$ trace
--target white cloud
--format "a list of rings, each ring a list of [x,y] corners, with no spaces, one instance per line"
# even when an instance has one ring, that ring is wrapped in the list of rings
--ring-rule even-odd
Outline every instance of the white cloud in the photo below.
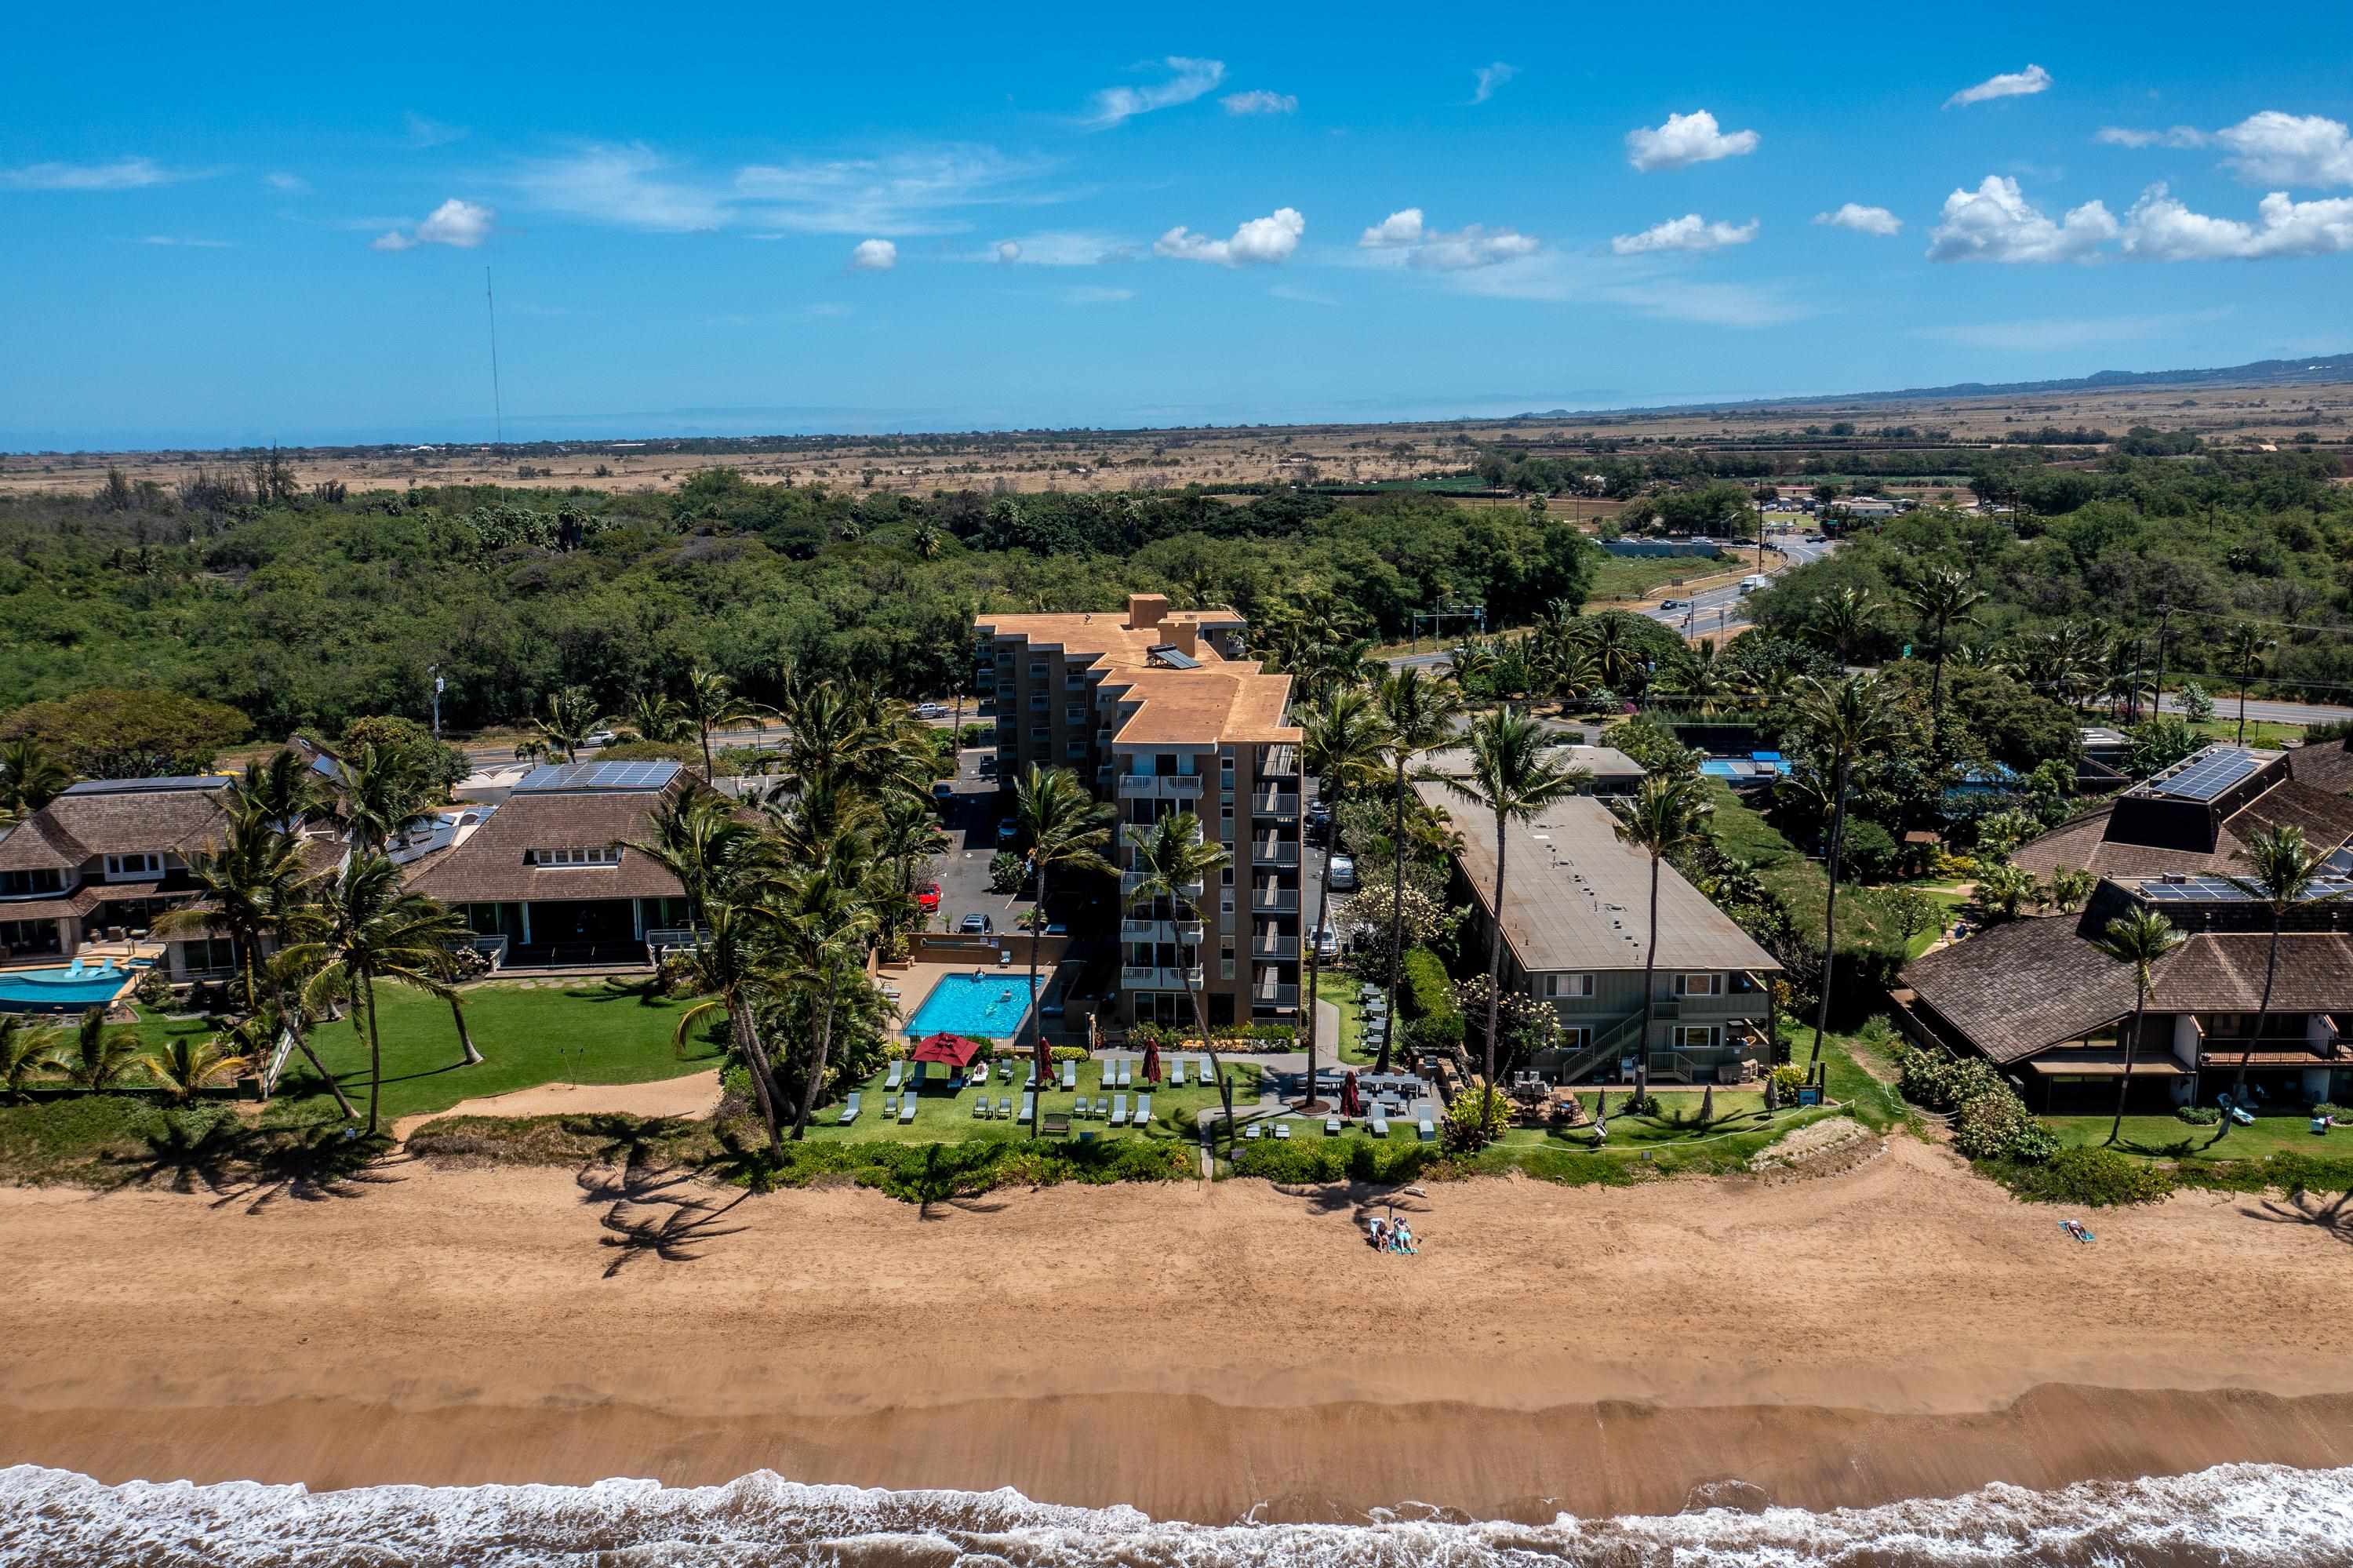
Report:
[[[371,241],[373,249],[385,251],[405,250],[421,244],[438,244],[467,249],[480,246],[491,235],[496,214],[492,207],[452,197],[445,201],[408,233],[396,228]]]
[[[1341,308],[1345,302],[1329,294],[1288,284],[1276,284],[1267,291],[1271,297],[1293,302],[1305,303],[1325,308]]]
[[[139,242],[147,246],[207,249],[229,249],[232,242],[219,239],[153,234],[142,237]]]
[[[446,144],[463,139],[470,133],[467,128],[440,122],[413,111],[407,111],[404,117],[405,139],[409,146],[420,150]]]
[[[1759,220],[1753,218],[1745,225],[1736,226],[1721,222],[1707,223],[1696,213],[1661,223],[1638,234],[1615,236],[1610,243],[1613,255],[1629,256],[1667,251],[1702,251],[1750,242],[1759,230]]]
[[[2138,149],[2153,147],[2194,148],[2206,145],[2210,140],[2207,133],[2194,127],[2179,125],[2163,130],[2141,129],[2109,126],[2101,127],[2095,133],[2094,140],[2103,144]]]
[[[2285,192],[2271,192],[2258,204],[2258,224],[2197,214],[2177,200],[2161,183],[2147,189],[2128,212],[2123,247],[2129,255],[2159,260],[2252,260],[2353,252],[2353,196],[2296,203]]]
[[[1296,96],[1265,90],[1251,90],[1227,95],[1219,101],[1228,113],[1238,116],[1293,113],[1298,106]]]
[[[892,240],[881,238],[868,238],[858,243],[852,249],[851,264],[854,269],[865,270],[889,270],[894,267],[898,257],[897,247]]]
[[[1817,224],[1841,228],[1861,233],[1883,237],[1896,235],[1903,227],[1903,221],[1884,207],[1864,205],[1848,201],[1835,210],[1817,214],[1813,220]]]
[[[1081,267],[1138,260],[1141,254],[1138,246],[1116,238],[1091,232],[1047,231],[998,241],[968,258],[1002,263],[1058,267]]]
[[[1129,289],[1082,285],[1065,290],[1063,296],[1068,302],[1075,304],[1103,304],[1127,302],[1135,297],[1134,291]]]
[[[1230,239],[1216,239],[1195,234],[1183,225],[1169,229],[1155,242],[1155,252],[1165,257],[1229,265],[1270,264],[1285,260],[1295,251],[1305,227],[1304,217],[1294,208],[1284,206],[1267,217],[1250,219],[1240,225]]]
[[[2000,73],[1955,93],[1946,101],[1944,107],[1964,106],[2003,98],[2041,94],[2053,84],[2050,73],[2039,65],[2030,63],[2022,71]]]
[[[1216,88],[1222,80],[1226,70],[1222,61],[1172,56],[1161,62],[1172,74],[1168,80],[1145,88],[1117,87],[1102,90],[1093,95],[1092,106],[1083,122],[1092,128],[1102,129],[1115,126],[1136,115],[1191,102]]]
[[[1415,207],[1392,213],[1383,222],[1364,230],[1357,244],[1361,249],[1376,252],[1414,267],[1450,271],[1492,265],[1535,253],[1541,247],[1538,240],[1512,229],[1490,230],[1475,223],[1452,233],[1427,228],[1422,210]]]
[[[1475,87],[1473,98],[1469,101],[1473,105],[1486,103],[1496,90],[1514,78],[1520,68],[1502,61],[1497,61],[1474,69]]]
[[[669,232],[698,231],[720,228],[728,216],[723,196],[691,182],[664,176],[670,164],[643,143],[591,145],[565,156],[528,161],[513,179],[528,204],[544,211],[629,228]]]
[[[1669,169],[1753,153],[1762,140],[1754,129],[1723,133],[1713,112],[1702,110],[1687,114],[1671,112],[1666,122],[1658,128],[1639,128],[1626,134],[1630,165],[1641,172]]]
[[[169,170],[142,156],[128,156],[100,164],[38,163],[0,170],[0,188],[23,190],[94,192],[142,188],[192,177],[188,173]]]
[[[2353,185],[2353,138],[2346,123],[2316,115],[2296,116],[2267,110],[2216,132],[2213,139],[2232,153],[2225,163],[2244,180],[2294,185]]]
[[[263,176],[263,183],[271,189],[289,196],[309,195],[312,188],[308,181],[298,175],[284,172],[272,172]]]
[[[1939,261],[2045,262],[2091,260],[2101,244],[2117,237],[2120,226],[2101,202],[2093,200],[2070,211],[2057,223],[2027,202],[2016,180],[2005,176],[1988,175],[1977,190],[1956,189],[1944,203],[1941,223],[1931,231],[1927,258]]]
[[[1622,258],[1548,251],[1490,268],[1449,275],[1449,285],[1462,292],[1488,298],[1587,305],[1619,305],[1645,316],[1729,328],[1756,329],[1801,319],[1813,313],[1771,288],[1697,281],[1669,270],[1681,263],[1662,256]]]

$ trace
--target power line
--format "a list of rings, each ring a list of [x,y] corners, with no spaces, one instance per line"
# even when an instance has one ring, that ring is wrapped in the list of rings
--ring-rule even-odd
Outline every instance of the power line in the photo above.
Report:
[[[486,306],[488,311],[491,360],[493,382],[495,444],[503,446],[502,399],[501,394],[495,324],[495,307],[492,291],[491,267],[485,266]]]

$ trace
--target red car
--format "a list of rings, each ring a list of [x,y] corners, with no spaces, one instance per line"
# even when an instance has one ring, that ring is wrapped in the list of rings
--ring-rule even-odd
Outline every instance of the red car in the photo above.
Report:
[[[927,912],[936,911],[941,900],[941,890],[937,883],[929,883],[917,889],[916,899],[920,908]]]

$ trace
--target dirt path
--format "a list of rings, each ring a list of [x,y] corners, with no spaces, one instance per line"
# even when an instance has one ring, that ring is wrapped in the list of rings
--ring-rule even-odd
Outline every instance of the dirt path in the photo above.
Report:
[[[446,1110],[401,1118],[393,1123],[393,1137],[403,1143],[417,1128],[441,1118],[471,1116],[511,1117],[586,1114],[619,1114],[705,1119],[714,1112],[720,1094],[718,1069],[670,1079],[629,1085],[548,1084],[463,1101]]]

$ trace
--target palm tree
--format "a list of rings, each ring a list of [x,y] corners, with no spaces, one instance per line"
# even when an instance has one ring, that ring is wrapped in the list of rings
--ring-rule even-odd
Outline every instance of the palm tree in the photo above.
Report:
[[[351,838],[355,853],[374,853],[415,827],[429,821],[437,788],[411,754],[367,745],[344,761],[341,792],[335,807],[335,818]]]
[[[1831,822],[1826,850],[1827,889],[1820,993],[1810,1065],[1820,1057],[1835,971],[1835,913],[1846,807],[1853,767],[1863,757],[1886,752],[1901,736],[1903,726],[1897,710],[1889,703],[1876,673],[1859,673],[1834,680],[1811,676],[1800,684],[1792,708],[1793,727],[1807,737],[1818,766],[1827,758],[1833,782]]]
[[[2001,863],[1987,867],[1978,877],[1976,897],[1978,903],[1988,915],[2004,919],[2016,918],[2026,906],[2033,901],[2038,889],[2036,879],[2030,872],[2012,864]]]
[[[2274,645],[2271,640],[2264,637],[2260,627],[2249,622],[2233,623],[2224,637],[2224,652],[2229,665],[2237,672],[2239,689],[2239,710],[2235,745],[2243,746],[2246,718],[2247,688],[2265,652]]]
[[[31,736],[18,736],[0,744],[0,810],[12,815],[28,814],[42,808],[74,781],[71,770],[49,755],[41,743]]]
[[[791,1135],[795,1141],[802,1140],[825,1074],[844,985],[853,975],[862,983],[869,944],[874,931],[873,913],[861,890],[868,865],[866,845],[857,837],[846,837],[794,877],[778,924],[784,977],[801,991],[812,1016],[814,1043]]]
[[[2267,1019],[2274,986],[2284,916],[2290,908],[2343,896],[2341,892],[2315,895],[2314,885],[2327,875],[2327,852],[2308,842],[2300,828],[2291,825],[2253,831],[2237,858],[2246,861],[2252,869],[2245,876],[2224,874],[2224,879],[2244,895],[2267,906],[2270,916],[2265,972],[2256,1017],[2234,1075],[2231,1097],[2234,1106],[2243,1103],[2246,1075]],[[2228,1132],[2232,1119],[2225,1114],[2213,1141],[2218,1143]]]
[[[175,1102],[184,1102],[204,1088],[243,1072],[250,1060],[227,1043],[232,1036],[214,1035],[200,1039],[184,1033],[172,1039],[160,1050],[144,1054],[140,1061],[149,1075]]]
[[[1388,730],[1380,703],[1362,686],[1334,686],[1303,718],[1302,757],[1308,773],[1317,779],[1323,804],[1333,813],[1334,848],[1337,848],[1337,810],[1352,792],[1379,783],[1388,754]],[[1320,1018],[1318,1012],[1323,934],[1328,923],[1332,856],[1325,854],[1320,870],[1317,910],[1307,945],[1306,1083],[1300,1108],[1310,1112],[1317,1107],[1315,1073]]]
[[[1713,806],[1697,775],[1652,774],[1645,778],[1626,814],[1614,821],[1617,839],[1646,852],[1650,863],[1650,917],[1645,956],[1641,1044],[1637,1056],[1637,1098],[1648,1099],[1648,1067],[1654,1008],[1654,974],[1658,938],[1661,861],[1704,842]]]
[[[1880,611],[1879,601],[1870,588],[1847,586],[1817,600],[1810,627],[1816,638],[1831,649],[1841,671],[1847,666],[1853,647],[1873,634]]]
[[[2163,916],[2148,909],[2137,909],[2133,914],[2111,920],[2095,946],[2110,959],[2133,968],[2136,982],[2136,1002],[2131,1026],[2124,1043],[2125,1059],[2111,1129],[2105,1144],[2112,1146],[2118,1142],[2137,1048],[2142,1032],[2154,965],[2184,942],[2186,937]]]
[[[225,793],[224,805],[229,815],[271,823],[286,833],[296,833],[304,826],[331,820],[334,804],[320,772],[292,748],[281,748],[264,759],[248,760],[241,775],[232,779]]]
[[[547,755],[565,764],[575,760],[578,750],[601,722],[592,694],[584,686],[569,685],[547,694],[544,714],[530,720],[539,741],[543,742]]]
[[[141,1063],[142,1052],[138,1035],[128,1028],[109,1028],[103,1004],[88,1009],[81,1016],[72,1037],[52,1046],[48,1065],[74,1087],[98,1093],[120,1086]]]
[[[689,926],[702,926],[709,902],[747,872],[774,870],[773,850],[752,826],[737,818],[722,796],[695,788],[669,797],[649,818],[649,833],[644,841],[623,841],[620,847],[644,855],[679,881],[687,902]]]
[[[1647,673],[1648,651],[1637,636],[1637,618],[1620,614],[1599,615],[1583,623],[1585,642],[1603,682],[1611,691],[1622,696],[1641,686]]]
[[[756,1001],[775,989],[775,978],[766,967],[767,948],[773,945],[774,914],[757,902],[736,903],[732,896],[712,898],[703,908],[709,933],[691,953],[699,988],[707,997],[683,1012],[674,1031],[673,1044],[681,1050],[693,1026],[716,1011],[727,1017],[733,1044],[745,1057],[772,1154],[782,1155],[782,1124],[776,1104],[776,1082],[758,1021]]]
[[[711,740],[712,729],[748,719],[757,710],[735,694],[733,683],[723,674],[698,664],[688,671],[680,707],[698,736],[704,760],[706,780],[712,777],[715,767]]]
[[[1506,898],[1506,853],[1510,823],[1535,820],[1546,807],[1575,794],[1591,778],[1588,769],[1560,766],[1551,755],[1566,743],[1566,737],[1545,729],[1536,720],[1505,707],[1478,716],[1467,734],[1470,754],[1468,777],[1445,780],[1451,792],[1491,811],[1494,819],[1496,867],[1492,912],[1485,1031],[1482,1126],[1492,1122]]]
[[[355,850],[340,871],[313,884],[316,895],[303,939],[289,948],[289,963],[310,977],[304,988],[305,1005],[341,994],[352,1000],[354,1031],[368,1044],[370,1076],[366,1132],[374,1135],[379,1125],[382,1066],[375,987],[379,980],[455,1002],[457,993],[448,981],[451,944],[470,935],[462,917],[427,897],[402,890],[400,869],[381,853]]]
[[[917,524],[913,535],[913,544],[919,559],[928,562],[936,558],[941,550],[942,534],[937,525],[927,520]]]
[[[1040,924],[1030,932],[1027,1021],[1042,1085],[1049,1058],[1043,1048],[1042,1020],[1038,1003],[1039,950],[1049,898],[1050,875],[1065,871],[1106,874],[1114,870],[1101,852],[1110,843],[1113,808],[1094,802],[1075,773],[1065,768],[1042,769],[1033,763],[1016,782],[1014,817],[1029,847],[1025,861],[1035,884],[1035,901]],[[1033,1137],[1040,1127],[1042,1094],[1033,1103]]]
[[[875,822],[873,850],[878,862],[892,873],[887,907],[881,910],[883,933],[895,944],[898,934],[915,924],[917,881],[936,855],[952,846],[932,802],[923,797],[902,794],[884,800]]]
[[[1462,703],[1456,687],[1409,666],[1386,673],[1375,691],[1387,731],[1386,756],[1393,774],[1393,865],[1391,924],[1388,988],[1392,1005],[1385,1017],[1377,1071],[1385,1075],[1390,1070],[1394,1038],[1396,999],[1401,978],[1404,874],[1408,846],[1406,821],[1409,772],[1420,757],[1453,742]]]
[[[188,876],[199,891],[198,899],[162,914],[153,924],[159,936],[201,936],[218,929],[228,934],[242,976],[246,1013],[250,1015],[260,1009],[256,973],[260,946],[266,937],[280,930],[290,909],[300,901],[306,871],[301,842],[271,820],[233,810],[224,842],[216,851],[198,851],[188,856]]]
[[[1941,715],[1942,676],[1947,655],[1947,635],[1953,623],[1966,620],[1989,597],[1957,568],[1938,567],[1926,572],[1920,581],[1902,592],[1905,604],[1932,627],[1931,752],[1941,755]]]
[[[1202,903],[1210,879],[1230,861],[1227,850],[1204,839],[1199,818],[1190,811],[1181,811],[1163,817],[1134,842],[1129,870],[1137,879],[1130,898],[1139,903],[1167,899],[1180,918],[1203,923]],[[1208,1017],[1205,996],[1191,976],[1200,956],[1197,944],[1194,965],[1178,965],[1201,1040],[1219,1087],[1229,1154],[1235,1138],[1231,1086],[1223,1070]]]
[[[27,1085],[54,1070],[54,1055],[59,1042],[55,1029],[36,1025],[26,1014],[0,1012],[0,1087],[13,1099],[21,1098]]]
[[[626,718],[628,725],[644,741],[667,744],[685,739],[690,723],[673,698],[660,692],[641,692],[633,698]]]

